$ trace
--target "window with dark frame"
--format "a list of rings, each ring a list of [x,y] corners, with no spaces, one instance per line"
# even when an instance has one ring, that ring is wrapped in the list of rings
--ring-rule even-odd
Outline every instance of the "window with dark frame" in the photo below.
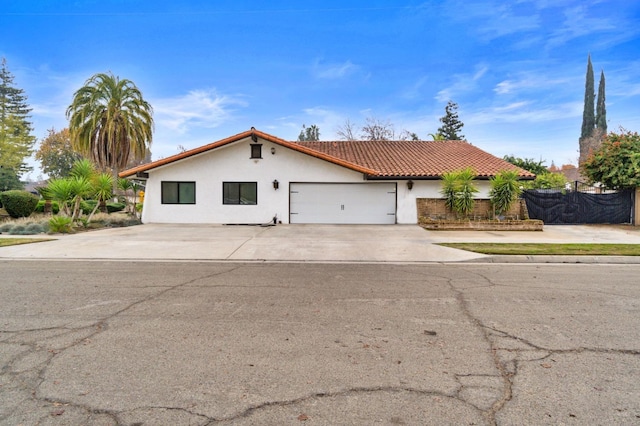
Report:
[[[257,182],[223,182],[223,204],[230,205],[257,205]]]
[[[161,204],[196,204],[195,193],[195,182],[167,181],[161,181]]]
[[[251,144],[251,159],[261,159],[262,157],[261,151],[262,145],[263,144]]]

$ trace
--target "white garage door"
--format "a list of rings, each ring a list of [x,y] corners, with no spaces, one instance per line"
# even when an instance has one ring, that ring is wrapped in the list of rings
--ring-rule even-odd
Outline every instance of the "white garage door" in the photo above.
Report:
[[[346,224],[396,224],[396,183],[339,183],[290,183],[290,223]]]

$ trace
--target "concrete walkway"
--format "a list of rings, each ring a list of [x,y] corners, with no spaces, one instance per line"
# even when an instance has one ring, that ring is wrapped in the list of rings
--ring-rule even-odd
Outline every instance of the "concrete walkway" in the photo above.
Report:
[[[546,226],[544,232],[492,231],[428,231],[414,225],[280,225],[272,227],[168,224],[146,224],[141,226],[100,230],[69,235],[46,236],[53,241],[34,244],[19,245],[0,248],[0,258],[43,259],[116,259],[139,260],[191,260],[341,262],[432,262],[493,261],[504,257],[494,257],[438,246],[439,242],[493,242],[516,243],[528,242],[551,243],[619,243],[640,244],[640,229],[632,227],[608,226]],[[528,261],[526,257],[512,257],[511,261]],[[626,263],[637,259],[627,258]],[[577,261],[587,261],[584,256]],[[2,234],[0,238],[13,236]]]

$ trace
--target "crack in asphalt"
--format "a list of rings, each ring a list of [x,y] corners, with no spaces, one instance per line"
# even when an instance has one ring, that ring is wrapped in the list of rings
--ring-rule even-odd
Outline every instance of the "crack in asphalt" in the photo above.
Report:
[[[325,398],[345,397],[357,394],[365,394],[383,392],[389,393],[400,392],[412,393],[422,395],[458,399],[456,396],[436,391],[428,391],[414,388],[386,386],[378,387],[358,387],[332,392],[321,392],[312,394],[298,398],[288,400],[276,401],[269,401],[254,405],[233,416],[220,418],[212,418],[210,422],[206,426],[214,425],[217,423],[237,420],[248,417],[255,412],[267,408],[275,406],[281,407],[294,405],[309,401],[309,400]],[[460,400],[460,402],[471,405],[465,401]]]
[[[162,290],[135,301],[87,326],[77,327],[66,325],[18,330],[0,330],[3,336],[0,345],[14,345],[18,347],[0,370],[0,392],[18,390],[21,394],[20,399],[8,413],[0,406],[0,422],[5,421],[26,404],[47,403],[47,407],[38,407],[41,411],[39,422],[45,422],[59,410],[70,409],[79,410],[87,423],[97,415],[116,425],[142,425],[142,423],[126,423],[124,418],[134,413],[149,410],[165,410],[179,413],[189,416],[189,424],[196,423],[207,426],[244,419],[269,408],[292,406],[316,399],[346,397],[353,395],[384,392],[404,392],[453,399],[475,410],[483,416],[488,424],[497,425],[496,415],[513,399],[514,383],[521,363],[543,361],[555,354],[605,353],[640,356],[640,349],[612,349],[596,347],[582,347],[563,349],[553,349],[542,346],[530,340],[486,324],[473,313],[472,302],[466,295],[467,291],[497,287],[515,287],[509,285],[497,284],[490,278],[476,271],[463,270],[470,276],[481,281],[471,284],[449,276],[416,272],[409,274],[442,280],[453,294],[460,311],[486,343],[496,374],[454,374],[458,388],[450,393],[407,387],[384,386],[376,387],[357,387],[329,392],[320,392],[285,400],[265,401],[248,407],[230,416],[216,418],[184,407],[146,406],[120,411],[101,409],[68,401],[39,397],[38,390],[45,380],[47,369],[55,358],[66,350],[88,341],[106,330],[111,320],[136,306],[153,300],[169,292],[185,286],[200,287],[197,282],[205,279],[230,273],[242,267],[237,266],[224,271],[200,276],[172,286],[151,286]],[[473,390],[487,390],[496,391],[485,399],[474,397]],[[67,344],[52,344],[55,339],[67,340]],[[43,337],[33,333],[57,332]],[[507,341],[517,342],[519,347],[508,346]],[[222,285],[216,287],[242,287]]]
[[[502,382],[502,390],[501,394],[493,403],[490,408],[481,411],[489,424],[496,425],[496,415],[512,397],[512,393],[513,379],[517,371],[509,371],[500,359],[495,346],[483,322],[472,314],[469,307],[469,303],[465,297],[464,290],[461,290],[453,284],[453,279],[449,279],[448,284],[454,293],[463,313],[476,327],[481,333],[490,350],[492,359],[495,367],[499,371],[499,376]],[[488,285],[479,287],[491,287],[494,285],[491,280],[486,277],[479,274],[474,274],[481,277],[487,281]],[[476,286],[472,288],[477,288],[480,286]]]
[[[19,401],[10,409],[0,407],[0,422],[11,418],[25,402],[37,403],[38,401],[50,404],[46,409],[48,413],[41,416],[38,423],[52,416],[56,416],[70,407],[86,412],[85,416],[104,415],[112,419],[116,424],[120,424],[116,412],[86,406],[70,401],[51,399],[38,396],[39,387],[44,383],[47,370],[53,360],[65,351],[78,345],[89,342],[92,338],[108,329],[108,322],[116,317],[138,305],[146,303],[176,289],[189,285],[201,280],[234,272],[241,267],[237,266],[218,272],[199,276],[172,286],[151,286],[147,288],[162,288],[162,290],[139,299],[89,325],[75,328],[64,325],[56,327],[47,327],[18,330],[0,331],[10,335],[0,342],[0,346],[16,345],[24,349],[10,357],[0,370],[0,392],[11,391],[16,391],[28,394],[18,397]],[[70,343],[58,346],[50,341],[76,333],[88,330],[80,336],[72,336]],[[35,340],[28,336],[34,332],[64,330],[63,332]],[[30,364],[29,368],[19,366],[22,363]],[[36,358],[29,361],[29,357]]]

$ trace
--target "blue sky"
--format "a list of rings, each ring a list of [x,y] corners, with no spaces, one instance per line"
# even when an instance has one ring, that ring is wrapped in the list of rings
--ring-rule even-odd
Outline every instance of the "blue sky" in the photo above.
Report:
[[[562,164],[577,163],[587,56],[591,54],[597,82],[601,69],[606,73],[608,128],[640,131],[640,2],[627,0],[413,1],[391,0],[256,1],[104,0],[0,0],[0,56],[5,57],[18,87],[25,89],[31,108],[36,137],[42,139],[50,128],[66,128],[65,112],[74,92],[94,73],[108,71],[135,82],[155,109],[153,160],[175,154],[181,146],[190,149],[255,127],[285,139],[296,140],[302,125],[318,124],[322,140],[337,139],[336,129],[347,120],[362,125],[368,116],[392,123],[397,133],[405,129],[426,139],[438,129],[448,99],[457,102],[467,141],[499,157],[508,154]]]

